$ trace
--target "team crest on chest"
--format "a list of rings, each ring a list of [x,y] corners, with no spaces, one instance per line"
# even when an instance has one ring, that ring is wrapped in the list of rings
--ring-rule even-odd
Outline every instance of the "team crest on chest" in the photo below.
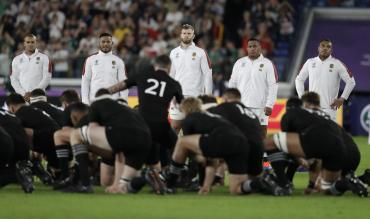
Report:
[[[112,64],[112,69],[114,69],[116,65],[116,63],[113,59]]]
[[[329,67],[329,69],[330,67],[329,72],[333,72],[334,64],[330,64]]]
[[[262,69],[264,66],[264,64],[260,64],[259,69],[259,71],[262,71]]]
[[[315,68],[316,67],[316,63],[314,63],[316,62],[312,63],[312,68]]]
[[[192,60],[195,60],[196,56],[196,52],[193,52],[192,55]]]
[[[175,58],[179,58],[179,53],[176,53]]]
[[[95,65],[98,65],[98,60],[95,60]]]
[[[39,64],[40,62],[40,57],[36,57],[36,64]]]

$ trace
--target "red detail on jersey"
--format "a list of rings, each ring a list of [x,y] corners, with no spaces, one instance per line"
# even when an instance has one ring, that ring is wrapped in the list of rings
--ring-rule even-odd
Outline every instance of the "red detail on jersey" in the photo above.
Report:
[[[85,73],[85,67],[87,59],[87,57],[84,62],[83,68],[82,71],[82,75],[86,74]]]
[[[274,75],[275,75],[276,82],[278,82],[278,73],[275,65],[273,64],[274,71]]]
[[[349,69],[343,62],[338,59],[346,69],[347,71],[347,72],[352,79],[353,75],[351,71],[350,69],[349,71]]]
[[[52,68],[53,70],[52,63],[49,58],[48,71],[51,75],[52,73]]]
[[[212,64],[207,52],[203,49],[206,55],[207,60],[209,68],[212,68]]]
[[[126,70],[126,65],[124,65],[124,71],[126,78],[128,77],[127,68]]]
[[[212,68],[212,64],[207,52],[206,51],[206,50],[201,47],[197,45],[195,46],[203,50],[205,53],[207,60],[209,68]]]

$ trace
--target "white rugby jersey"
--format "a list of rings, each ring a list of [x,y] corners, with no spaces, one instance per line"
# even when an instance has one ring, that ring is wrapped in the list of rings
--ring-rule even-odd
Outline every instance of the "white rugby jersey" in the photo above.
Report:
[[[11,74],[10,76],[11,84],[15,91],[23,96],[26,92],[30,92],[35,89],[38,88],[45,90],[45,89],[49,84],[51,79],[52,69],[52,65],[47,55],[40,52],[36,49],[34,53],[29,56],[24,52],[13,59],[11,67]]]
[[[341,96],[346,100],[355,86],[355,80],[352,74],[343,63],[339,60],[331,56],[328,57],[328,58],[322,61],[319,57],[310,58],[304,64],[296,78],[295,83],[297,92],[300,98],[304,92],[304,83],[307,78],[309,78],[309,91],[312,91],[318,93],[320,97],[320,101],[322,109],[330,108],[330,106],[333,102],[338,96],[340,85],[340,79],[342,79],[346,84],[343,92]]]
[[[95,99],[95,95],[98,90],[102,88],[107,88],[127,78],[124,63],[118,56],[112,54],[112,52],[105,53],[101,51],[86,58],[84,66],[82,73],[81,92],[82,102],[87,104],[91,104],[91,100]],[[128,97],[128,90],[127,90],[111,95],[115,98],[119,97],[124,98],[126,101]]]
[[[213,84],[212,79],[212,73],[211,64],[208,57],[206,52],[201,48],[192,44],[186,48],[179,46],[175,48],[171,51],[170,56],[172,63],[170,72],[170,76],[176,80],[181,84],[184,96],[198,96],[204,94],[212,94],[212,88]]]
[[[266,58],[261,54],[257,59],[251,60],[248,56],[238,59],[234,65],[233,68],[231,77],[229,81],[229,88],[237,88],[241,93],[241,101],[245,106],[253,108],[263,108],[268,107],[272,108],[276,100],[278,87],[278,76],[277,71],[273,63],[267,58]]]

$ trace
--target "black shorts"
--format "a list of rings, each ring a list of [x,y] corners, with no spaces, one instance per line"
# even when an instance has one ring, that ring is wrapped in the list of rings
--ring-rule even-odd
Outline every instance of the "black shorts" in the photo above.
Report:
[[[342,170],[345,159],[345,148],[343,140],[341,135],[336,132],[331,130],[328,126],[315,126],[317,127],[312,127],[305,131],[299,134],[300,139],[303,150],[307,158],[318,158],[322,159],[322,165],[324,169],[331,171],[337,171]]]
[[[138,170],[141,168],[147,157],[149,153],[151,146],[151,137],[150,133],[144,130],[139,129],[135,129],[128,127],[124,127],[126,126],[120,127],[116,126],[116,127],[109,126],[105,128],[106,132],[107,139],[114,153],[123,152],[125,159],[125,164]]]
[[[264,151],[263,149],[263,145],[261,145],[251,141],[248,141],[249,147],[250,148],[249,155],[247,162],[248,166],[248,170],[247,172],[249,175],[256,176],[260,174],[262,172],[263,168],[263,155]]]
[[[103,163],[109,166],[113,166],[114,168],[115,164],[115,158],[110,159],[106,158],[101,158],[101,163]]]
[[[346,175],[348,172],[352,171],[356,171],[357,167],[358,168],[361,158],[360,152],[356,144],[351,137],[352,136],[347,135],[343,135],[343,139],[346,147],[345,150],[345,160],[344,165],[342,171],[342,175]]]
[[[2,128],[0,126],[0,168],[4,167],[12,162],[14,153],[14,147],[13,142],[11,138],[7,132]]]
[[[44,129],[40,130],[34,130],[33,137],[33,151],[44,154],[45,155],[49,165],[55,168],[59,168],[59,161],[56,155],[56,153],[54,141],[54,135],[55,129]]]
[[[247,141],[242,134],[235,133],[231,130],[217,129],[209,134],[205,134],[201,136],[199,144],[200,148],[202,152],[205,157],[216,158],[223,158],[228,166],[229,173],[234,174],[247,174],[248,170],[248,166],[247,161],[249,154],[249,146]]]
[[[168,122],[159,122],[147,121],[148,126],[149,126],[152,138],[152,146],[145,164],[152,165],[157,163],[160,161],[162,166],[168,166],[170,159],[168,151],[172,151],[175,146],[177,139],[177,135]]]

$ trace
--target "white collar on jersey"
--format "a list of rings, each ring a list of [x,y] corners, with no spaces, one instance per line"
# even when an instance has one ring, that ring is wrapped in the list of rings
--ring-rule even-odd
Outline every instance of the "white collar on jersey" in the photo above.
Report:
[[[112,55],[113,54],[112,51],[111,51],[107,53],[105,53],[100,50],[99,50],[98,54],[101,55]]]
[[[324,60],[321,60],[319,56],[316,57],[317,60],[324,62],[329,60],[333,58],[331,54],[329,57]]]
[[[36,48],[34,53],[30,55],[27,55],[24,50],[23,54],[27,57],[30,57],[31,58],[35,56],[39,53],[39,50]]]
[[[187,49],[195,46],[195,44],[192,40],[192,42],[187,48],[183,48],[181,45],[181,43],[179,47],[184,50],[185,49]]]
[[[260,56],[253,60],[248,57],[250,56],[247,56],[248,59],[253,62],[254,61],[259,60],[264,58],[264,57],[261,52]]]
[[[110,99],[114,100],[115,99],[111,96],[113,95],[107,94],[103,94],[105,95],[102,95],[93,99],[91,102],[91,103],[95,102],[99,100],[106,99]]]

